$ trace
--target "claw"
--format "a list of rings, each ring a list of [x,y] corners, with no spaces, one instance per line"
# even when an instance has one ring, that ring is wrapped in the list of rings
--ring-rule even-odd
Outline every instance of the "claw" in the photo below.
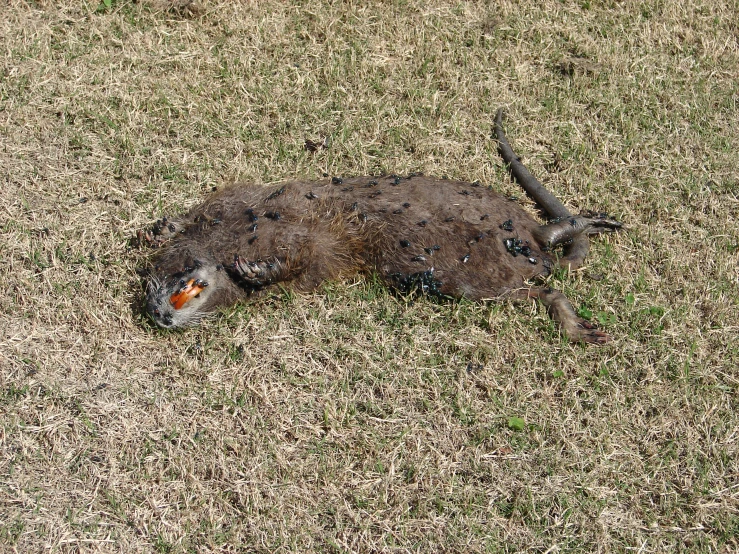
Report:
[[[162,246],[168,241],[167,237],[161,235],[155,231],[149,230],[138,230],[136,236],[137,246],[141,247],[146,246],[153,248],[157,248]]]
[[[232,266],[234,270],[238,271],[243,278],[248,279],[256,279],[264,276],[265,272],[260,263],[242,259],[240,256],[236,255]]]
[[[612,341],[612,337],[603,331],[598,329],[597,326],[592,323],[585,320],[578,321],[578,327],[585,330],[585,331],[577,333],[581,340],[588,343],[602,345]]]
[[[596,330],[594,332],[588,333],[583,336],[583,341],[590,343],[602,345],[611,342],[612,338],[606,333],[602,331]]]

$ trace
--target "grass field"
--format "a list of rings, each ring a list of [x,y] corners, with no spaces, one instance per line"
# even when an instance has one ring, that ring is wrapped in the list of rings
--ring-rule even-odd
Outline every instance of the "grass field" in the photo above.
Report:
[[[737,552],[739,544],[739,8],[736,0],[473,2],[285,2],[5,1],[0,8],[0,279],[6,294],[0,301],[0,552]],[[595,241],[584,269],[550,280],[616,339],[605,347],[569,344],[539,305],[406,302],[369,280],[330,284],[314,295],[279,294],[258,305],[238,306],[186,332],[160,332],[141,313],[141,285],[135,271],[149,254],[128,245],[136,230],[202,201],[211,188],[239,180],[267,184],[298,177],[421,172],[483,182],[506,195],[524,196],[506,174],[489,132],[496,109],[508,109],[507,136],[528,167],[573,210],[602,209],[625,221],[627,231]],[[327,144],[314,153],[304,149],[306,139]]]

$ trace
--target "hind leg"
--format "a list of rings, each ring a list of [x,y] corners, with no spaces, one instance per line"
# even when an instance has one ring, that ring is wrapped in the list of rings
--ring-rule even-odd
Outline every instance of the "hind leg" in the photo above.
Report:
[[[613,232],[622,228],[622,224],[604,213],[587,211],[575,216],[567,217],[546,225],[539,226],[534,232],[534,236],[542,247],[554,248],[558,245],[565,245],[563,255],[559,262],[560,266],[576,269],[582,264],[589,250],[589,243],[588,236],[605,232]]]
[[[560,219],[550,224],[540,226],[534,231],[534,235],[541,245],[552,247],[568,242],[582,235],[592,235],[604,232],[612,232],[621,228],[623,224],[604,213],[594,212],[584,212],[579,215]]]
[[[519,289],[510,293],[511,298],[520,299],[539,300],[545,306],[550,317],[559,323],[562,329],[570,340],[574,342],[584,342],[601,345],[611,341],[611,337],[606,333],[600,330],[593,324],[578,316],[568,299],[559,291],[548,288],[532,288],[530,289]]]

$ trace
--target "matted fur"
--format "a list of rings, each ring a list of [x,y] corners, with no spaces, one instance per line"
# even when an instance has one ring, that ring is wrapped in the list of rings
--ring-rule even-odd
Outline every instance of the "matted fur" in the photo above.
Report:
[[[609,337],[578,317],[560,292],[527,288],[526,281],[546,276],[557,261],[551,250],[549,226],[538,223],[520,204],[481,185],[416,175],[403,178],[394,175],[381,177],[334,178],[316,182],[296,181],[268,188],[243,183],[226,188],[180,218],[158,222],[148,240],[166,246],[154,259],[153,285],[148,286],[147,310],[162,327],[178,327],[191,324],[215,309],[258,294],[280,283],[298,291],[311,291],[323,282],[358,273],[376,273],[384,282],[407,293],[414,289],[442,296],[483,300],[510,294],[542,300],[573,340],[604,343]],[[169,299],[191,279],[207,284],[200,295],[176,310]],[[570,235],[592,232],[579,224],[590,219],[579,217],[563,224]],[[557,236],[562,235],[560,223]]]

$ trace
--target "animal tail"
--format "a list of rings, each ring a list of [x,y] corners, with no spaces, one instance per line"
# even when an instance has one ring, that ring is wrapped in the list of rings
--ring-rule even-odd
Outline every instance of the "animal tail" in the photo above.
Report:
[[[568,217],[572,215],[569,210],[532,175],[521,162],[511,147],[504,133],[502,125],[503,119],[503,108],[499,108],[496,115],[494,128],[498,144],[499,152],[504,160],[509,166],[510,172],[524,190],[531,196],[550,218]]]
[[[504,161],[508,164],[512,175],[520,185],[535,201],[545,212],[551,218],[561,218],[572,217],[571,213],[562,202],[551,193],[527,170],[511,147],[504,133],[502,125],[503,117],[503,108],[497,110],[494,127],[499,152]],[[564,247],[562,256],[558,265],[575,269],[581,265],[589,250],[589,240],[586,234],[582,233],[573,237],[571,242]]]

